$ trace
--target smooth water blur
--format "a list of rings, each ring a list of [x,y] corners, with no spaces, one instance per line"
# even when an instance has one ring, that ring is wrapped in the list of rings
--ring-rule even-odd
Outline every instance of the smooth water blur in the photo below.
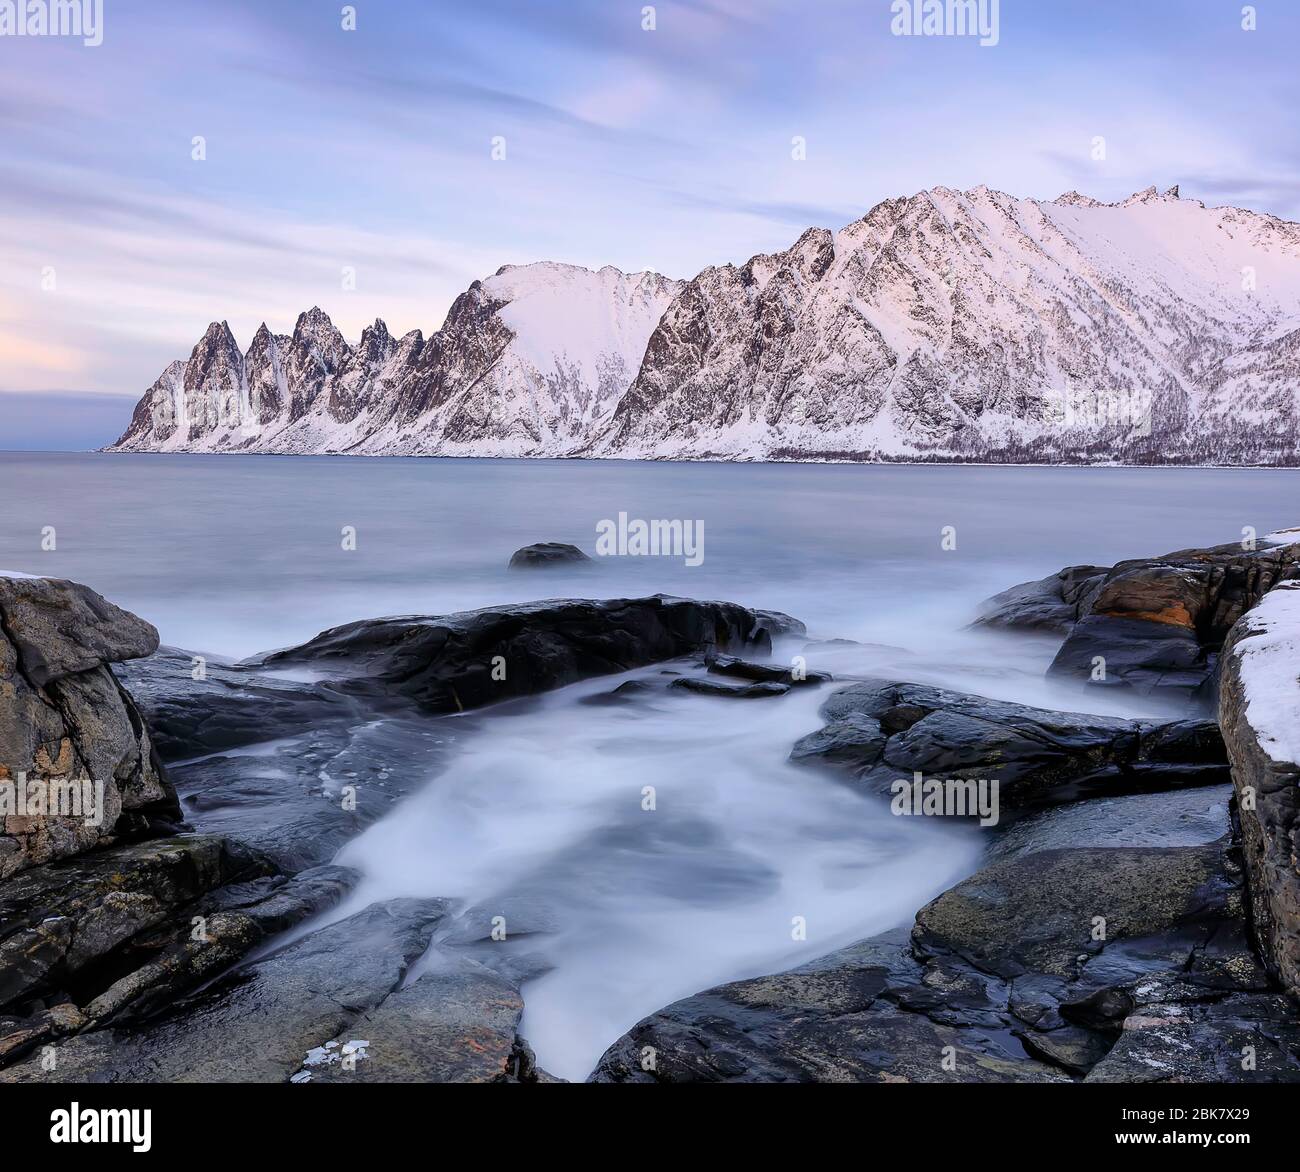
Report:
[[[584,1079],[605,1048],[640,1018],[713,984],[788,968],[909,919],[921,904],[975,869],[981,848],[975,830],[934,820],[897,818],[823,772],[786,763],[792,742],[821,725],[815,711],[825,691],[795,692],[777,702],[715,699],[665,691],[627,708],[585,707],[581,697],[617,686],[618,679],[588,682],[547,696],[537,707],[502,719],[396,816],[376,824],[344,848],[337,861],[359,868],[366,878],[335,919],[383,898],[452,893],[488,917],[501,915],[506,938],[552,970],[526,986],[523,1030],[545,1070],[568,1079]]]
[[[158,625],[165,642],[215,655],[240,656],[299,641],[330,625],[389,613],[438,613],[536,597],[640,595],[660,591],[784,610],[807,622],[812,637],[849,638],[885,646],[830,645],[807,652],[812,668],[938,683],[1001,698],[1099,712],[1155,714],[1154,703],[1045,681],[1056,640],[965,630],[982,597],[1060,568],[1237,540],[1246,525],[1262,534],[1300,522],[1300,479],[1289,471],[920,467],[0,454],[0,568],[81,580]],[[524,1029],[543,1066],[564,1077],[583,1078],[606,1046],[646,1013],[712,984],[791,966],[908,919],[922,903],[978,866],[981,838],[972,828],[890,816],[886,805],[786,759],[793,740],[817,727],[822,688],[748,702],[658,692],[623,708],[584,704],[619,679],[585,682],[528,703],[488,711],[448,765],[397,811],[345,847],[339,859],[362,870],[362,885],[336,917],[390,895],[446,896],[487,915],[501,913],[550,970],[527,985]],[[703,521],[704,563],[692,569],[679,558],[606,558],[586,567],[510,573],[509,554],[534,540],[568,541],[594,553],[597,523],[625,511],[631,518]],[[40,551],[42,527],[56,528],[57,551]],[[342,549],[341,529],[356,526],[357,549]],[[956,549],[941,548],[944,527],[956,529]],[[658,668],[633,674],[665,682]]]

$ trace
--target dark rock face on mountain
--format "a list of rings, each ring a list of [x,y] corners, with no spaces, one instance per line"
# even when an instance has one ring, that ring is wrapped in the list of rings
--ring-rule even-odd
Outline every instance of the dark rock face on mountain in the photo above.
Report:
[[[242,355],[226,322],[213,322],[185,361],[173,362],[141,399],[115,451],[153,451],[487,455],[518,456],[564,455],[584,443],[635,377],[647,340],[678,284],[655,273],[625,274],[609,266],[594,272],[573,265],[545,263],[506,267],[457,296],[441,328],[427,338],[417,329],[395,339],[381,319],[364,328],[355,346],[348,343],[328,316],[318,306],[300,315],[291,336],[275,334],[263,323]]]
[[[332,687],[346,694],[413,702],[427,712],[453,712],[547,690],[585,679],[689,655],[709,656],[726,650],[770,652],[772,636],[803,633],[803,625],[788,616],[723,603],[701,602],[658,595],[641,599],[599,601],[565,600],[501,606],[436,618],[399,618],[365,621],[330,630],[301,646],[269,655],[257,662],[268,667],[312,666],[333,674]]]
[[[1234,627],[1223,653],[1219,717],[1233,766],[1233,777],[1250,886],[1254,928],[1271,970],[1293,996],[1300,996],[1300,580],[1280,585]]]
[[[1052,850],[992,864],[920,910],[910,936],[903,929],[851,946],[788,972],[724,985],[675,1003],[640,1022],[604,1054],[591,1079],[598,1082],[907,1081],[925,1082],[1143,1081],[1300,1081],[1300,1025],[1285,1000],[1273,993],[1245,938],[1239,869],[1220,844],[1202,847]],[[1244,1045],[1252,1046],[1253,1063],[1242,1062]]]
[[[1191,720],[1164,724],[1044,710],[923,685],[869,679],[836,691],[820,709],[828,725],[797,742],[790,757],[799,763],[822,763],[846,771],[872,793],[887,794],[897,780],[910,781],[918,771],[926,779],[980,779],[997,782],[1000,808],[1007,811],[1095,796],[1221,784],[1229,779],[1224,745],[1212,720]]]
[[[1218,652],[1234,623],[1280,580],[1300,566],[1300,545],[1268,546],[1247,550],[1237,543],[1200,550],[1184,550],[1158,558],[1119,562],[1083,600],[1078,623],[1071,629],[1049,672],[1104,687],[1127,687],[1143,693],[1162,691],[1188,695],[1203,694],[1213,687]]]
[[[522,569],[543,568],[558,565],[584,563],[592,560],[582,551],[574,545],[555,542],[543,542],[521,548],[512,555],[508,566],[513,569]]]
[[[63,580],[0,576],[0,880],[37,864],[79,853],[103,839],[147,832],[152,824],[180,820],[175,794],[154,754],[149,733],[129,695],[119,685],[107,665],[126,659],[150,655],[159,645],[155,628],[110,603],[85,586]],[[94,783],[102,783],[102,799],[95,799]],[[88,808],[102,800],[102,810]]]

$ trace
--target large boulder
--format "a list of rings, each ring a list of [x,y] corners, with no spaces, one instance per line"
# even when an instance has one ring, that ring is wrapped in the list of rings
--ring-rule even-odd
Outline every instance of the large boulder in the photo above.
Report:
[[[176,797],[154,753],[148,730],[129,694],[118,683],[108,665],[154,653],[159,635],[151,625],[110,603],[86,586],[60,579],[0,576],[0,880],[40,863],[80,853],[103,840],[144,834],[180,818]]]
[[[1251,906],[1256,933],[1269,967],[1289,992],[1300,997],[1300,580],[1280,584],[1235,626],[1223,651],[1219,717],[1230,759],[1250,885]]]
[[[1234,623],[1274,586],[1300,566],[1300,545],[1291,533],[1277,533],[1248,548],[1239,543],[1179,551],[1158,557],[1126,560],[1108,569],[1094,566],[1071,566],[1040,580],[1011,587],[986,602],[975,625],[1007,629],[1039,630],[1067,636],[1048,672],[1095,687],[1128,688],[1144,694],[1159,693],[1187,699],[1209,699],[1216,679],[1218,653]]]
[[[1190,720],[1164,723],[1050,711],[920,684],[869,679],[833,692],[819,711],[828,724],[797,742],[790,757],[795,762],[824,764],[847,772],[872,793],[889,794],[894,783],[922,774],[923,780],[980,780],[997,783],[999,813],[1074,800],[1079,797],[1164,790],[1228,782],[1225,748],[1213,720]]]
[[[1219,650],[1235,622],[1300,563],[1300,545],[1266,545],[1247,550],[1237,543],[1200,550],[1184,550],[1158,558],[1121,562],[1106,575],[1060,649],[1048,672],[1095,686],[1128,688],[1147,694],[1158,691],[1190,697],[1204,696],[1213,690]]]
[[[804,633],[803,625],[788,616],[722,602],[706,602],[656,595],[648,598],[608,600],[557,600],[492,607],[440,617],[404,617],[362,621],[330,630],[301,645],[249,661],[260,668],[310,667],[330,674],[332,689],[377,701],[402,700],[436,713],[453,712],[560,687],[589,677],[617,673],[682,656],[713,656],[726,651],[770,652],[773,636]]]

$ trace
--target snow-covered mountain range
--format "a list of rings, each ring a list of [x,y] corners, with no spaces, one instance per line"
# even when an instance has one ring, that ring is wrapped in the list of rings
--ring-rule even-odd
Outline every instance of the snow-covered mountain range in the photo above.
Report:
[[[1300,225],[1238,208],[1215,208],[1152,188],[1111,205],[1072,192],[1053,201],[1020,199],[982,187],[964,193],[942,187],[882,203],[838,232],[811,227],[786,251],[704,271],[689,281],[548,263],[504,268],[458,297],[438,332],[393,338],[380,320],[350,346],[319,308],[300,315],[291,337],[261,327],[243,354],[224,322],[212,324],[187,360],[172,363],[141,399],[127,433],[109,450],[725,459],[924,459],[1258,463],[1300,463]]]

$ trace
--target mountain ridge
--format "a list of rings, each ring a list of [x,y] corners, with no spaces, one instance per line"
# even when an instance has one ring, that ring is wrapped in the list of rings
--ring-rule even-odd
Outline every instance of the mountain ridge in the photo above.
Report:
[[[141,400],[115,451],[200,451],[754,460],[969,460],[998,462],[1295,463],[1300,393],[1300,225],[1249,210],[1206,205],[1154,187],[1107,205],[1071,190],[1051,201],[1020,199],[981,185],[964,193],[945,186],[885,201],[841,229],[808,228],[788,249],[706,269],[687,281],[549,262],[504,267],[458,296],[439,331],[393,339],[379,320],[351,347],[317,306],[300,315],[290,337],[261,327],[244,355],[224,322],[211,324],[187,361],[172,362]]]

